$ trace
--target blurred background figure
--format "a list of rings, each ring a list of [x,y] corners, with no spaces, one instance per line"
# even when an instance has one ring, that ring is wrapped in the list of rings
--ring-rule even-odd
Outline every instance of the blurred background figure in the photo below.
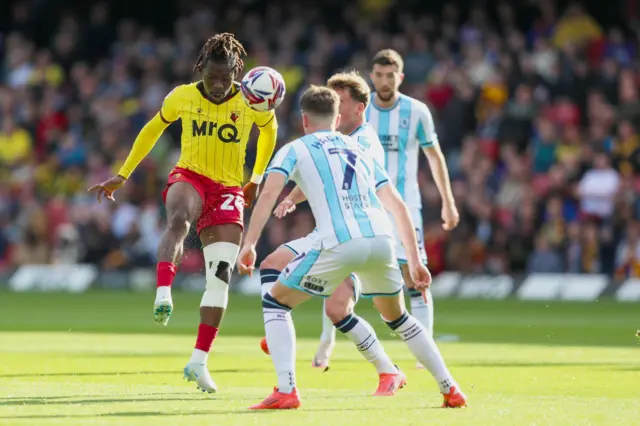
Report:
[[[528,271],[608,273],[620,278],[640,275],[638,246],[640,146],[640,116],[638,34],[632,2],[572,3],[547,0],[514,4],[500,1],[483,2],[480,9],[464,2],[371,1],[345,2],[326,0],[321,6],[290,1],[214,1],[208,10],[195,1],[166,2],[166,16],[149,16],[142,1],[125,9],[113,2],[86,4],[60,0],[8,2],[0,7],[0,221],[0,269],[31,263],[91,263],[110,271],[152,266],[164,218],[160,194],[179,149],[179,126],[172,125],[120,194],[116,205],[100,206],[83,190],[117,171],[108,169],[122,162],[137,132],[158,109],[170,87],[193,80],[191,66],[203,41],[215,32],[233,31],[248,49],[247,70],[256,65],[272,66],[281,72],[287,84],[287,98],[277,111],[281,144],[302,134],[297,105],[300,90],[310,83],[322,84],[333,71],[355,68],[368,76],[370,58],[380,48],[393,47],[405,57],[405,80],[400,90],[429,104],[449,164],[462,221],[452,234],[438,231],[440,205],[425,161],[420,159],[425,235],[434,273],[450,269],[468,272],[515,273]],[[282,222],[271,222],[259,253],[261,257],[281,243],[305,235],[314,225],[304,207]],[[197,271],[202,265],[196,238],[191,238],[181,270]],[[248,149],[247,172],[254,162],[254,147]]]

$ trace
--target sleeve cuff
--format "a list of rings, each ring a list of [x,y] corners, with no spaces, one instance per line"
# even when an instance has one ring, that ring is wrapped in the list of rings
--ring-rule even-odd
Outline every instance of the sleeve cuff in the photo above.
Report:
[[[250,182],[259,185],[261,184],[263,180],[264,174],[261,174],[253,173],[251,177]]]
[[[268,169],[266,173],[277,172],[284,175],[288,180],[289,176],[289,172],[283,168],[279,167],[272,167]]]
[[[377,190],[389,183],[388,179],[385,179],[376,183],[376,190]]]
[[[132,172],[130,172],[126,170],[123,168],[122,168],[118,171],[118,175],[124,178],[124,179],[128,179],[130,176]]]

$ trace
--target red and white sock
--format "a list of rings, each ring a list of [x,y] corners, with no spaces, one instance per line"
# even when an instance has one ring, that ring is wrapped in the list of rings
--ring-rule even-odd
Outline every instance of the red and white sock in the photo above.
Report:
[[[195,346],[190,359],[189,363],[197,363],[199,364],[206,363],[209,351],[210,351],[212,344],[218,333],[218,328],[205,324],[200,324],[198,328],[198,332]]]
[[[170,262],[158,262],[157,267],[157,290],[156,299],[164,299],[171,298],[171,286],[175,277],[177,269],[176,265]]]

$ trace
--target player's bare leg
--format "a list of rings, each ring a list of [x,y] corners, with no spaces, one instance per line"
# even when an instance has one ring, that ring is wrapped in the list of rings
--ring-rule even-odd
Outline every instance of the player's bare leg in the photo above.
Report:
[[[187,380],[196,382],[199,389],[208,392],[215,392],[217,388],[208,371],[207,364],[209,351],[216,337],[226,309],[228,300],[228,288],[232,272],[237,256],[242,234],[242,228],[236,223],[213,226],[202,230],[200,234],[205,259],[206,279],[206,288],[201,301],[200,312],[200,322],[195,346],[188,364],[184,370],[184,375]]]
[[[199,194],[188,182],[175,182],[168,190],[166,199],[167,219],[167,224],[158,249],[157,278],[157,289],[154,307],[154,320],[160,324],[167,325],[173,310],[171,287],[176,274],[176,270],[183,253],[183,245],[191,226],[200,216],[202,209],[202,201]]]
[[[295,258],[296,254],[292,250],[285,246],[280,246],[263,260],[260,266],[261,286],[261,292],[263,296],[273,287],[281,271]],[[322,332],[320,340],[320,346],[317,353],[312,362],[312,366],[317,368],[328,369],[329,358],[335,344],[335,328],[332,321],[327,315],[325,311],[327,301],[325,301],[322,316],[323,320],[322,325]],[[353,304],[351,300],[353,293],[353,288],[345,290],[343,295],[332,295],[330,299],[335,300],[332,304],[333,309],[337,312],[338,321],[346,316],[346,304],[351,303],[351,312]],[[268,346],[266,342],[266,338],[262,338],[261,347],[268,354]],[[344,309],[342,306],[343,302],[345,305]]]
[[[335,345],[336,329],[334,325],[339,323],[354,312],[355,301],[355,293],[353,280],[350,276],[338,287],[330,297],[324,300],[323,311],[323,328],[319,346],[311,365],[316,368],[321,368],[326,372],[329,368],[329,360]]]
[[[434,307],[430,289],[423,293],[414,289],[415,285],[411,277],[408,266],[407,264],[401,264],[401,270],[404,282],[407,288],[410,299],[411,313],[424,327],[433,338]],[[418,361],[417,366],[418,369],[424,369],[424,366]]]
[[[382,297],[374,297],[373,301],[376,308],[385,320],[388,326],[403,339],[414,356],[432,375],[437,382],[444,399],[443,407],[461,407],[466,405],[466,398],[448,370],[436,344],[431,336],[415,317],[405,311],[403,295],[400,293],[394,296]]]

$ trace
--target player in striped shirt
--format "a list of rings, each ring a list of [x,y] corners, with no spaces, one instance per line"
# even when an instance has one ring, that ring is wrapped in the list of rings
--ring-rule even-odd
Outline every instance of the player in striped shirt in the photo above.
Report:
[[[457,407],[465,405],[466,401],[446,366],[432,337],[417,320],[405,311],[402,295],[402,279],[396,258],[392,227],[386,209],[394,216],[404,246],[409,270],[417,289],[425,290],[430,282],[430,274],[420,258],[416,237],[407,207],[389,181],[386,173],[365,148],[350,137],[334,131],[340,119],[338,108],[340,99],[337,93],[329,88],[313,86],[303,94],[300,102],[305,135],[281,148],[270,165],[265,186],[253,212],[243,245],[238,258],[239,272],[251,274],[255,267],[256,254],[255,247],[280,193],[289,178],[294,180],[306,196],[316,220],[318,236],[312,248],[294,258],[280,274],[276,283],[263,297],[263,314],[267,340],[278,379],[278,385],[272,394],[250,409],[294,409],[300,406],[295,374],[295,333],[290,311],[313,296],[329,297],[352,272],[358,276],[362,286],[361,296],[372,298],[374,304],[389,327],[402,337],[410,350],[429,370],[437,381],[444,396],[444,407]],[[384,362],[394,379],[390,384],[393,388],[402,387],[407,380],[392,364],[370,326],[351,312],[336,325],[360,349],[376,353],[378,362]]]
[[[379,164],[384,164],[384,151],[376,133],[366,122],[364,115],[370,99],[370,89],[366,81],[356,71],[334,74],[327,82],[327,86],[337,92],[340,97],[340,112],[341,118],[338,131],[351,136],[370,153]],[[312,366],[326,371],[329,365],[329,361],[335,342],[336,330],[333,323],[338,322],[351,312],[359,296],[358,282],[356,276],[351,276],[324,302],[322,318],[322,330],[319,347],[312,361]],[[313,246],[318,234],[315,229],[308,236],[283,244],[272,253],[260,264],[260,270],[263,294],[271,288],[281,271],[294,257]],[[296,209],[296,204],[306,200],[303,192],[297,186],[277,207],[274,213],[279,219]],[[261,347],[268,353],[266,341],[263,337]],[[381,386],[385,385],[383,379]]]
[[[421,196],[418,184],[418,152],[422,150],[428,160],[433,177],[442,199],[442,209],[441,214],[444,230],[451,230],[459,223],[459,216],[451,189],[448,171],[444,157],[439,145],[432,116],[427,106],[423,103],[399,92],[399,87],[404,77],[402,57],[394,50],[386,49],[377,53],[373,59],[373,66],[370,76],[375,88],[366,115],[368,123],[376,130],[385,151],[385,167],[390,179],[409,208],[413,220],[423,262],[427,262],[423,238],[422,207]],[[396,235],[398,261],[401,265],[404,280],[410,296],[412,313],[433,336],[433,302],[430,290],[423,292],[417,291],[409,273],[405,251]]]

